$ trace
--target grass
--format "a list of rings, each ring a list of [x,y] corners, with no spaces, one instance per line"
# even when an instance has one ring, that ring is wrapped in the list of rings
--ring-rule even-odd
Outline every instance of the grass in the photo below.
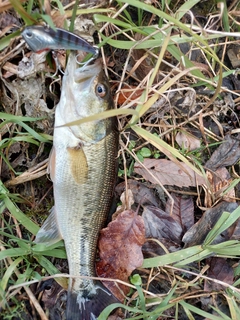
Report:
[[[132,166],[139,158],[139,150],[152,157],[155,151],[162,157],[166,157],[180,166],[182,162],[201,176],[206,177],[206,172],[203,166],[203,151],[197,158],[177,147],[174,141],[177,130],[184,128],[196,128],[202,135],[201,145],[209,157],[212,153],[214,145],[221,142],[225,133],[222,125],[219,121],[218,113],[223,114],[222,110],[214,112],[222,90],[222,80],[235,72],[225,65],[226,48],[230,42],[237,42],[240,36],[236,13],[238,9],[236,3],[229,14],[224,1],[220,3],[220,7],[212,5],[211,10],[204,15],[208,18],[207,27],[203,30],[201,26],[192,23],[194,19],[193,8],[201,4],[199,0],[181,2],[175,1],[159,1],[157,6],[134,0],[118,0],[114,7],[104,9],[96,8],[64,7],[60,1],[53,1],[52,5],[61,12],[57,18],[54,14],[52,6],[50,12],[44,12],[43,7],[39,7],[39,11],[34,10],[38,3],[31,1],[25,4],[15,0],[10,0],[12,7],[21,16],[26,26],[43,20],[53,27],[58,19],[64,20],[63,15],[71,19],[72,28],[77,14],[92,14],[97,30],[103,61],[108,61],[109,66],[106,70],[114,82],[116,91],[115,98],[116,104],[125,84],[130,85],[130,93],[120,108],[91,117],[74,121],[77,124],[111,116],[118,116],[121,138],[120,163],[124,163],[124,158]],[[143,264],[131,281],[132,296],[126,297],[125,304],[114,304],[106,308],[98,318],[104,320],[116,307],[121,307],[128,312],[128,319],[179,319],[184,313],[185,319],[238,319],[240,296],[240,270],[239,266],[240,246],[239,240],[230,240],[214,245],[214,239],[235,223],[240,217],[240,211],[238,207],[233,213],[224,212],[201,245],[197,245],[159,256],[144,259]],[[0,183],[0,203],[1,223],[0,236],[1,246],[0,307],[3,311],[3,319],[10,319],[14,316],[21,318],[26,307],[18,299],[20,290],[24,290],[41,319],[47,319],[46,314],[32,292],[29,284],[52,276],[63,288],[67,288],[67,279],[55,265],[56,259],[67,259],[63,242],[59,242],[51,247],[33,243],[34,237],[39,229],[39,222],[36,217],[36,208],[22,187],[6,188],[5,181]],[[28,145],[30,154],[43,147],[46,154],[52,139],[51,133],[43,133],[35,127],[35,121],[44,121],[44,118],[34,118],[5,112],[2,104],[0,115],[2,121],[0,128],[3,138],[0,143],[1,160],[8,167],[12,177],[19,176],[24,173],[24,168],[19,165],[16,171],[8,157],[10,147],[15,144]],[[183,96],[196,90],[205,85],[209,91],[215,91],[209,96],[196,96],[192,103],[202,107],[193,112],[189,106],[188,112],[182,112],[175,106],[163,113],[161,121],[153,123],[147,119],[157,110],[150,111],[161,97],[169,102],[169,96],[177,92],[184,92]],[[206,276],[207,257],[214,256],[230,259],[234,263],[235,281],[232,285]],[[227,315],[212,299],[209,307],[203,310],[197,302],[204,296],[216,297],[216,292],[203,292],[203,283],[206,280],[223,284],[225,290],[217,293],[227,307]],[[161,282],[160,274],[166,274],[168,289],[160,295],[150,291],[150,284],[156,279]],[[21,34],[19,30],[0,39],[0,49],[5,55],[13,40]],[[220,133],[216,134],[208,130],[203,124],[204,118],[210,118],[218,124]],[[198,48],[206,64],[197,64],[189,58]],[[112,67],[118,60],[117,53],[124,51],[124,62],[119,73]],[[147,61],[149,70],[140,77],[137,73],[138,65]],[[120,168],[120,176],[133,176],[132,170],[126,164]],[[239,183],[239,176],[232,169],[231,173],[233,178],[229,188],[236,188]],[[181,44],[189,44],[190,54],[183,55],[180,49]],[[134,145],[129,146],[129,131],[135,135]],[[141,93],[136,99],[130,97],[138,88]],[[186,23],[182,22],[185,14],[192,10]],[[144,50],[139,59],[132,59],[140,50]],[[239,104],[239,93],[234,91],[236,105]],[[197,189],[199,198],[204,196],[204,191]],[[213,27],[215,23],[224,28],[220,31]],[[40,190],[30,178],[31,187]],[[220,47],[223,52],[222,56],[217,53]],[[43,194],[43,203],[47,203]],[[30,211],[30,216],[25,214]],[[212,18],[215,14],[216,20]]]

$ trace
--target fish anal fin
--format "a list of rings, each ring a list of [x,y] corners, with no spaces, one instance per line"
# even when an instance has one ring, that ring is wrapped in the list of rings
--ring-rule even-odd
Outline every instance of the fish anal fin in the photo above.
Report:
[[[59,230],[57,220],[56,222],[54,207],[53,207],[49,216],[43,224],[37,234],[34,242],[37,243],[43,243],[48,246],[52,245],[52,244],[56,243],[62,239],[63,239]]]
[[[87,159],[85,154],[82,148],[69,148],[67,149],[68,153],[70,162],[70,167],[72,175],[76,183],[81,184],[82,184],[86,183],[88,176],[88,168]]]
[[[47,173],[50,174],[51,179],[54,183],[55,178],[55,174],[56,160],[56,152],[54,147],[52,147],[49,158],[48,168],[47,169]]]

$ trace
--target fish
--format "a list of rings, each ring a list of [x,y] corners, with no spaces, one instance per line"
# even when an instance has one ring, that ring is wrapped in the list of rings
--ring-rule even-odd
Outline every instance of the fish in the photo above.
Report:
[[[92,320],[97,318],[102,310],[110,304],[118,301],[99,281],[86,278],[80,280],[79,276],[91,277],[96,276],[95,269],[95,260],[97,248],[98,235],[105,223],[110,210],[117,171],[117,158],[119,134],[117,128],[116,118],[101,119],[77,125],[62,126],[77,119],[81,119],[114,108],[108,81],[103,71],[101,62],[97,59],[93,64],[80,69],[76,61],[76,53],[72,52],[69,57],[66,72],[63,78],[60,100],[56,108],[53,147],[49,162],[49,168],[50,176],[53,182],[54,198],[54,206],[49,216],[37,234],[35,242],[50,245],[62,239],[64,240],[69,266],[69,281],[66,314],[66,320]]]
[[[59,28],[53,29],[47,26],[37,25],[29,26],[24,28],[21,34],[24,39],[32,51],[39,53],[45,51],[65,49],[66,50],[81,50],[86,52],[91,53],[95,56],[99,55],[98,54],[98,47],[93,46],[81,37],[69,31]]]

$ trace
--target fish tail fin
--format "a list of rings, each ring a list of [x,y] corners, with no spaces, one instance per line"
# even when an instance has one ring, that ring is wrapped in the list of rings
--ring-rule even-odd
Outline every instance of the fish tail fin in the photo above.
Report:
[[[67,308],[66,313],[66,320],[92,320],[96,319],[103,310],[109,305],[113,303],[120,302],[110,292],[107,288],[106,288],[100,283],[96,289],[96,293],[92,296],[83,296],[82,293],[68,292]]]

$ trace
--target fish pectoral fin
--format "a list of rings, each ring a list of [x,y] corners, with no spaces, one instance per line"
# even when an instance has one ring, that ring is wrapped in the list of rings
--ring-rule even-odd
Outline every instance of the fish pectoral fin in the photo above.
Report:
[[[56,154],[55,149],[56,148],[52,147],[49,158],[48,168],[47,169],[47,173],[50,174],[51,179],[54,183],[55,178],[55,174],[56,158]]]
[[[63,239],[59,230],[57,220],[56,220],[54,207],[53,207],[49,216],[43,224],[37,234],[34,242],[37,243],[43,243],[48,246],[52,245],[52,244],[56,243],[62,239]]]
[[[68,153],[70,162],[70,167],[72,175],[76,183],[81,184],[87,183],[86,182],[88,178],[88,165],[86,156],[82,148],[67,148]]]

